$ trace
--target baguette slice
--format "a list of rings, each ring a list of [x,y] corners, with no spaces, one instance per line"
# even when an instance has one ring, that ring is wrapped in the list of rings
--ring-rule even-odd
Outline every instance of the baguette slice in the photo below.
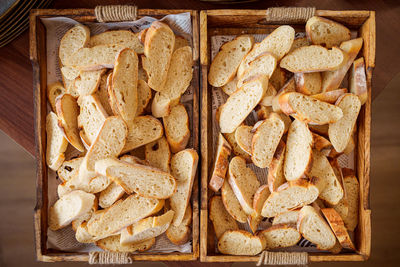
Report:
[[[296,91],[303,94],[308,95],[313,95],[318,94],[320,93],[322,89],[321,84],[321,73],[317,72],[312,72],[314,73],[295,73],[294,77],[296,86]]]
[[[172,157],[171,162],[171,168],[173,176],[177,179],[177,186],[176,193],[171,196],[170,201],[171,209],[175,211],[173,222],[173,226],[179,226],[182,221],[190,199],[194,180],[196,173],[198,161],[198,155],[196,151],[192,149],[186,149],[177,153]]]
[[[80,190],[77,190],[65,195],[61,198],[50,208],[49,213],[49,228],[54,231],[62,228],[70,224],[74,220],[87,213],[91,209],[93,205],[95,200],[95,196]]]
[[[109,74],[105,74],[101,76],[99,86],[95,94],[95,95],[106,112],[107,115],[113,115],[113,112],[110,105],[110,102],[108,98],[108,91],[107,78]]]
[[[231,153],[231,147],[227,141],[225,139],[221,133],[219,135],[217,151],[216,150],[214,168],[210,179],[209,186],[214,192],[218,192],[222,186],[225,180],[226,173],[228,169],[229,162],[228,159]]]
[[[347,41],[343,42],[340,46],[340,48],[346,55],[345,59],[343,63],[337,70],[324,72],[322,75],[322,92],[325,92],[337,89],[340,85],[347,72],[348,71],[361,48],[363,43],[363,38],[354,39]]]
[[[56,112],[56,98],[61,95],[65,93],[66,91],[62,84],[60,82],[56,82],[47,86],[47,98],[50,104],[53,111]]]
[[[355,250],[355,247],[347,231],[343,221],[339,214],[332,208],[323,208],[325,209],[321,209],[321,211],[328,222],[335,235],[343,248],[348,249]]]
[[[238,79],[237,88],[241,88],[246,81],[250,78],[254,76],[265,75],[269,77],[272,75],[277,65],[277,60],[276,56],[271,53],[267,52],[259,56],[252,61],[250,63],[248,68],[244,71],[242,75],[238,76]]]
[[[120,235],[115,235],[96,241],[95,245],[106,251],[115,252],[125,253],[129,253],[137,251],[142,252],[149,250],[156,242],[156,239],[154,238],[137,243],[128,245],[121,245],[120,242]]]
[[[147,240],[158,236],[164,233],[169,227],[174,215],[174,211],[170,210],[169,211],[159,216],[149,217],[142,220],[132,225],[125,228],[121,231],[120,243],[123,245],[133,244]]]
[[[277,190],[279,191],[274,192],[268,197],[263,206],[261,214],[265,217],[274,217],[279,214],[285,212],[299,208],[304,206],[310,204],[315,201],[318,197],[319,192],[316,186],[308,182],[303,179],[299,179],[296,181],[284,184]]]
[[[177,36],[175,36],[174,51],[175,51],[180,48],[183,47],[188,46],[190,45],[187,39],[182,36],[175,35]]]
[[[75,190],[80,190],[85,191],[85,192],[94,194],[100,192],[104,190],[110,185],[111,181],[111,180],[104,176],[98,175],[95,173],[93,173],[93,178],[91,178],[87,181],[81,181],[79,176],[79,172],[78,171],[78,175],[74,176],[69,180],[63,183],[58,185],[57,190],[58,196],[61,197]]]
[[[138,93],[138,101],[136,113],[136,117],[142,115],[149,104],[151,100],[152,96],[151,88],[150,88],[144,80],[140,79],[138,81],[138,89],[137,87]]]
[[[226,210],[223,203],[221,196],[213,196],[210,201],[209,212],[209,217],[213,224],[216,237],[217,237],[218,240],[226,231],[231,230],[239,230],[238,224],[237,223],[230,215]]]
[[[288,80],[289,76],[287,71],[282,68],[278,66],[277,66],[274,71],[269,80],[269,81],[277,90],[282,88]]]
[[[248,163],[252,162],[251,159],[250,155],[240,147],[236,141],[235,136],[235,132],[231,133],[226,133],[222,135],[226,138],[232,149],[233,154],[237,156],[241,156],[241,157],[245,158]]]
[[[306,176],[310,171],[312,167],[312,150],[313,138],[311,133],[306,124],[296,119],[292,123],[289,129],[287,138],[285,158],[284,165],[284,177],[289,181],[293,181]]]
[[[120,160],[108,158],[96,162],[95,167],[96,172],[109,178],[123,187],[128,194],[135,192],[144,197],[162,199],[167,199],[173,195],[177,186],[174,177],[169,174],[156,169],[147,167],[143,165],[126,163]]]
[[[346,88],[341,88],[343,89],[338,89],[321,93],[313,95],[310,96],[321,101],[323,101],[331,104],[335,104],[339,97],[348,92]]]
[[[282,213],[281,213],[274,217],[272,224],[273,225],[287,224],[290,225],[296,225],[297,223],[298,218],[299,214],[299,210],[293,210]]]
[[[309,46],[311,44],[307,37],[297,37],[299,38],[295,38],[292,45],[291,49],[290,49],[289,53],[293,51],[298,48],[305,46]]]
[[[74,80],[79,77],[80,73],[81,72],[77,69],[71,67],[67,67],[65,66],[60,68],[61,72],[63,78],[70,80]]]
[[[258,226],[262,219],[261,213],[263,205],[267,198],[269,197],[270,193],[268,186],[268,185],[264,184],[258,188],[254,195],[253,202],[253,213],[249,216],[248,217],[248,223],[253,233],[256,233]]]
[[[93,243],[97,241],[98,241],[98,239],[87,232],[87,223],[88,222],[84,221],[76,228],[75,233],[76,231],[75,236],[76,240],[80,243]]]
[[[100,195],[99,196],[99,206],[105,209],[111,206],[117,201],[124,196],[125,192],[125,190],[118,183],[114,182],[112,182],[105,190],[101,191]]]
[[[232,217],[237,221],[241,223],[246,223],[247,219],[247,215],[246,214],[243,210],[231,187],[228,181],[225,181],[221,189],[221,195],[223,203],[225,207],[225,208]]]
[[[128,135],[126,139],[126,143],[121,153],[125,153],[130,151],[141,146],[152,142],[157,140],[163,136],[163,127],[160,121],[149,115],[144,116],[140,116],[135,118],[132,125],[129,128]]]
[[[234,132],[237,127],[243,122],[248,115],[262,99],[268,86],[268,76],[258,76],[249,81],[244,84],[242,88],[230,96],[226,102],[226,103],[221,106],[219,119],[219,123],[220,129],[222,133],[230,133]]]
[[[260,105],[267,106],[272,106],[273,104],[273,100],[275,97],[277,93],[277,91],[274,86],[270,83],[269,83],[265,94],[263,98],[260,102]]]
[[[89,46],[92,47],[102,45],[117,44],[127,48],[133,49],[137,54],[143,54],[144,50],[143,44],[140,41],[138,37],[139,33],[134,33],[129,30],[114,30],[110,31],[107,31],[90,37]]]
[[[148,77],[148,84],[153,90],[158,91],[162,90],[163,87],[167,78],[168,71],[170,67],[171,57],[173,52],[175,40],[175,36],[173,32],[170,27],[166,24],[158,21],[154,21],[151,25],[147,32],[145,36],[144,49],[144,54],[146,56],[142,58],[142,63],[143,67],[147,73]]]
[[[70,80],[66,79],[62,74],[63,85],[65,89],[65,92],[72,95],[73,96],[77,98],[79,97],[79,93],[77,88],[75,86],[75,78],[74,80]]]
[[[350,92],[357,95],[360,99],[361,105],[365,104],[367,100],[368,96],[368,91],[366,79],[366,74],[365,69],[364,58],[362,57],[354,61],[350,72],[349,81],[349,88]]]
[[[81,24],[77,24],[66,32],[62,38],[60,42],[59,51],[59,55],[60,61],[62,65],[66,65],[68,58],[81,48],[85,47],[88,45],[90,37],[90,31],[88,27]]]
[[[65,138],[62,131],[58,125],[58,119],[56,113],[50,112],[46,118],[46,131],[47,139],[46,158],[46,162],[49,168],[55,171],[61,166],[65,159],[64,153],[68,146],[68,142]]]
[[[208,81],[211,85],[215,87],[219,87],[223,86],[233,79],[240,64],[242,60],[246,55],[252,48],[254,43],[254,38],[249,35],[240,35],[233,40],[222,45],[219,52],[214,58],[211,64],[209,73],[208,77]]]
[[[361,108],[361,103],[359,99],[355,94],[348,93],[341,96],[336,102],[336,106],[342,109],[343,113],[343,117],[341,119],[334,123],[329,124],[328,132],[330,141],[337,152],[343,152],[348,144],[353,132],[356,122],[359,113]]]
[[[63,163],[57,171],[57,176],[64,182],[71,180],[74,176],[78,175],[79,169],[79,167],[83,160],[83,157],[78,157],[80,158],[76,158],[66,161],[63,162]]]
[[[279,103],[282,110],[285,114],[290,115],[299,119],[307,123],[323,124],[332,123],[339,121],[343,116],[342,110],[338,107],[305,95],[295,92],[289,92],[279,97]]]
[[[258,235],[262,235],[266,241],[266,249],[272,249],[286,247],[290,247],[296,245],[300,241],[301,237],[300,233],[297,231],[296,227],[291,226],[284,224],[277,224],[279,225],[274,225],[258,233]]]
[[[357,179],[354,175],[345,175],[344,180],[344,186],[346,189],[348,204],[348,214],[343,220],[347,229],[350,231],[354,231],[358,223],[359,205],[359,183]]]
[[[313,132],[312,131],[313,141],[313,149],[314,149],[320,152],[332,149],[332,145],[329,140],[324,137]]]
[[[282,113],[281,106],[280,108],[279,100],[280,96],[286,93],[291,92],[295,92],[295,80],[296,79],[292,78],[288,80],[288,81],[277,93],[274,97],[272,101],[272,105],[273,111],[278,113]]]
[[[248,232],[243,230],[229,230],[224,233],[221,237],[218,242],[218,248],[219,252],[223,254],[238,255],[256,255],[263,251],[266,245],[265,237],[261,236],[254,236]]]
[[[156,141],[150,143],[145,145],[145,159],[149,162],[150,166],[152,166],[161,170],[165,172],[170,173],[170,169],[171,153],[170,148],[167,141],[164,136]]]
[[[271,116],[262,122],[256,129],[252,139],[252,161],[256,166],[261,168],[265,168],[269,166],[271,162],[277,147],[284,133],[285,127],[284,123],[279,116]]]
[[[228,181],[235,195],[242,207],[244,211],[247,215],[250,215],[254,212],[253,207],[253,201],[254,195],[260,186],[260,182],[259,182],[255,173],[251,169],[246,166],[246,161],[242,157],[236,156],[230,161],[228,173]]]
[[[269,52],[276,56],[278,61],[289,51],[293,43],[294,38],[295,34],[295,30],[289,26],[285,25],[277,28],[265,38],[262,42],[255,45],[249,53],[245,56],[241,62],[237,72],[237,76],[240,77],[249,66],[250,62],[251,62],[256,58],[265,52]]]
[[[331,20],[317,16],[313,16],[313,17],[307,20],[306,27],[306,33],[308,37],[313,44],[321,45],[330,48],[334,46],[339,46],[342,42],[350,39],[351,35],[350,30],[341,24]]]
[[[286,181],[283,170],[284,164],[286,145],[281,139],[275,151],[271,162],[268,168],[268,174],[267,178],[268,180],[268,184],[270,192],[274,192],[277,191],[278,187],[285,183]]]
[[[222,91],[228,95],[231,95],[236,92],[238,88],[237,87],[238,80],[236,76],[233,79],[221,87]]]
[[[173,244],[178,245],[182,245],[189,241],[190,237],[191,230],[189,226],[191,224],[192,220],[192,210],[190,204],[189,204],[185,212],[185,214],[181,223],[179,226],[175,226],[171,223],[170,225],[166,232],[167,237]]]
[[[328,130],[329,126],[328,124],[322,125],[308,124],[309,129],[312,131],[312,132],[327,138],[328,136]]]
[[[80,75],[74,81],[74,85],[77,90],[78,90],[79,96],[89,95],[93,94],[97,91],[100,84],[101,78],[101,76],[105,73],[106,69],[99,69],[101,70],[87,71],[80,71]]]
[[[336,47],[334,47],[330,50],[318,45],[313,45],[309,46],[301,47],[295,50],[283,58],[280,62],[280,67],[281,67],[295,73],[304,72],[313,72],[330,71],[338,69],[342,65],[346,58],[346,54],[340,49]]]
[[[253,127],[245,125],[241,125],[236,129],[235,134],[235,139],[240,148],[250,155],[252,154],[251,148],[251,144],[254,133],[253,135],[252,131]]]
[[[182,150],[186,147],[190,137],[189,122],[189,117],[185,108],[183,104],[179,104],[172,108],[170,114],[167,116],[163,117],[163,121],[165,130],[165,135],[167,140],[170,145],[171,150],[174,154]]]
[[[85,149],[80,139],[78,129],[78,123],[77,119],[79,112],[79,108],[75,98],[68,94],[63,94],[56,99],[56,107],[58,119],[58,125],[62,131],[64,136],[71,145],[81,152],[83,152]]]
[[[313,207],[309,206],[304,206],[299,213],[299,218],[297,224],[297,229],[303,236],[305,238],[316,245],[318,249],[322,250],[326,250],[330,249],[334,247],[336,242],[336,238],[329,226],[317,211]]]

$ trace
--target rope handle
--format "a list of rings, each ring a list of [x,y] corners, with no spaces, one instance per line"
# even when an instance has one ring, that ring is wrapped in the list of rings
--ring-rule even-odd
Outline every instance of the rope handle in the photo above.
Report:
[[[133,21],[137,19],[137,10],[138,10],[137,6],[133,5],[107,5],[105,6],[96,6],[95,9],[95,15],[98,22],[106,22],[127,21]]]
[[[315,7],[275,7],[271,8],[268,8],[266,14],[265,21],[266,23],[293,24],[302,24],[306,22],[310,18],[314,16],[316,9]]]
[[[98,251],[91,251],[93,252],[89,252],[89,258],[88,263],[91,264],[131,264],[133,261],[131,257],[130,258],[129,253],[119,252]]]
[[[306,252],[275,252],[263,251],[257,263],[257,266],[266,265],[298,265],[307,266],[308,264],[308,253]]]

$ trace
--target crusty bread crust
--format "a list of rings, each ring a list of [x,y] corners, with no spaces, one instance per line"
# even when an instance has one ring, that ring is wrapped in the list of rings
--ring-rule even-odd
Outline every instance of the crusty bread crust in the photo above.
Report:
[[[265,247],[266,243],[265,238],[258,236],[254,236],[248,232],[243,230],[229,230],[224,233],[219,240],[218,245],[218,251],[224,254],[239,255],[256,255],[262,251]],[[242,240],[230,240],[232,235],[236,235],[241,236]],[[249,249],[254,249],[254,251],[249,251]],[[256,246],[256,248],[253,247],[254,243]],[[232,241],[237,241],[233,243]]]
[[[326,150],[326,149],[330,149],[333,147],[329,140],[324,137],[313,132],[312,131],[313,141],[313,149],[315,149],[319,151]]]
[[[279,186],[283,184],[285,181],[285,179],[281,179],[277,176],[279,171],[281,172],[282,176],[284,176],[283,171],[283,163],[285,154],[286,146],[285,142],[281,140],[278,145],[272,159],[271,163],[268,168],[268,174],[267,179],[270,192],[273,192],[277,190]],[[278,169],[281,168],[281,170]]]
[[[218,192],[222,186],[225,180],[225,178],[229,163],[228,158],[230,156],[231,152],[231,147],[227,141],[225,139],[221,133],[220,132],[219,137],[217,151],[215,156],[215,160],[214,167],[210,180],[209,184],[209,188],[213,190],[214,192]]]
[[[312,95],[310,96],[321,101],[323,101],[332,104],[336,103],[337,99],[344,94],[347,93],[347,89],[346,88],[343,88],[335,90],[319,93],[321,94],[319,94]]]
[[[307,36],[310,41],[314,44],[320,44],[328,47],[329,48],[333,46],[338,46],[342,42],[351,39],[351,31],[341,24],[331,20],[318,16],[314,16],[308,20],[305,27]],[[321,33],[314,35],[314,31],[312,25],[320,23],[318,24],[325,24],[331,28],[330,32],[332,33],[326,35],[322,37],[323,33]],[[340,29],[343,35],[340,39],[338,35],[334,36],[333,28]],[[317,40],[317,37],[324,40]]]
[[[346,249],[355,250],[355,247],[349,235],[342,219],[338,213],[332,208],[323,208],[325,209],[321,209],[322,214],[324,215],[330,226],[340,243],[342,247]]]

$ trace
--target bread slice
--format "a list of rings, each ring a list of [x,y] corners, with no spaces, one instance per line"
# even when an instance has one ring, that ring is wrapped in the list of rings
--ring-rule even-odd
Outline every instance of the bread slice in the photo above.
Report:
[[[87,180],[80,180],[79,173],[78,171],[78,175],[74,176],[69,180],[58,185],[57,190],[58,196],[61,197],[75,190],[80,190],[85,191],[85,192],[94,194],[100,192],[104,190],[110,185],[111,181],[111,180],[104,176],[98,175],[96,173],[90,174],[94,177]]]
[[[75,235],[76,240],[80,243],[93,243],[97,241],[97,238],[91,235],[87,232],[87,221],[83,222],[78,226],[77,227],[75,231],[76,232]]]
[[[171,153],[168,142],[167,141],[165,137],[163,137],[155,141],[145,145],[145,159],[149,162],[150,166],[156,167],[157,168],[165,172],[170,173],[170,169]]]
[[[277,65],[277,60],[276,56],[271,53],[267,52],[259,56],[249,63],[249,64],[248,68],[244,71],[242,75],[238,76],[238,79],[237,88],[241,88],[246,81],[250,78],[254,76],[265,75],[269,77],[271,77]]]
[[[113,111],[112,111],[108,97],[107,77],[108,77],[109,74],[103,74],[100,79],[100,82],[97,90],[95,94],[95,95],[106,112],[107,115],[113,115]]]
[[[179,226],[182,221],[191,196],[192,189],[194,180],[196,173],[198,161],[198,155],[196,151],[192,149],[186,149],[177,153],[172,157],[171,161],[171,165],[172,175],[176,178],[177,182],[177,186],[176,193],[171,196],[170,201],[171,209],[175,211],[173,222],[173,226]]]
[[[297,229],[303,236],[305,238],[316,245],[318,249],[322,250],[326,250],[330,249],[334,247],[336,242],[336,238],[329,226],[317,211],[313,207],[309,206],[304,206],[299,213],[299,218],[297,224]]]
[[[284,165],[284,175],[287,180],[290,181],[296,180],[300,178],[304,178],[310,171],[312,166],[312,150],[313,138],[311,133],[306,124],[296,119],[292,123],[289,129],[287,138],[285,158]]]
[[[325,209],[321,209],[321,211],[328,222],[330,226],[340,243],[343,248],[348,249],[355,250],[355,247],[347,231],[343,221],[339,214],[332,208],[323,208]]]
[[[343,114],[342,109],[336,106],[296,92],[289,92],[279,97],[279,103],[282,110],[285,114],[290,115],[299,119],[307,123],[324,124],[337,122],[342,118]]]
[[[240,204],[227,180],[226,180],[223,185],[221,189],[221,195],[223,203],[225,207],[225,208],[232,217],[237,221],[241,223],[246,223],[247,219],[247,215],[246,214],[243,210]]]
[[[107,77],[106,81],[107,87],[107,92],[109,104],[111,108],[112,112],[115,116],[120,116],[118,107],[117,106],[117,101],[114,95],[112,88],[112,80],[113,72],[110,72]]]
[[[266,242],[263,236],[254,236],[248,232],[243,230],[229,230],[224,233],[221,237],[218,242],[218,248],[219,252],[223,254],[238,255],[252,255],[250,256],[256,255],[263,251],[266,245]]]
[[[60,68],[62,76],[62,77],[68,80],[74,80],[80,76],[80,71],[77,69],[70,67],[64,66]]]
[[[292,225],[296,225],[297,223],[298,218],[299,214],[299,210],[291,210],[286,212],[276,215],[278,216],[275,216],[272,222],[272,225],[278,225],[283,224]]]
[[[188,41],[185,37],[177,35],[175,36],[174,51],[175,51],[180,48],[183,47],[188,46],[190,45]]]
[[[277,66],[274,71],[269,80],[270,83],[278,90],[280,90],[285,84],[288,80],[289,73],[278,65]]]
[[[92,207],[95,200],[95,196],[80,190],[77,190],[65,195],[61,198],[50,208],[49,213],[49,228],[54,231],[62,228],[70,224],[74,220],[78,218],[88,212]]]
[[[175,104],[179,103],[180,98],[180,94],[176,100],[177,101],[173,101],[165,94],[163,94],[159,92],[156,92],[153,98],[153,100],[151,106],[151,113],[154,117],[159,118],[170,115],[171,109],[174,105]]]
[[[219,123],[220,129],[222,133],[230,133],[234,132],[237,127],[243,122],[248,115],[262,99],[268,86],[268,76],[258,76],[249,81],[244,84],[242,88],[230,96],[224,105],[223,104],[220,110]]]
[[[83,160],[83,157],[78,157],[80,158],[76,158],[66,161],[63,162],[63,163],[57,171],[57,176],[64,182],[71,180],[74,176],[78,175],[79,169],[79,167]]]
[[[231,95],[238,90],[237,86],[238,80],[236,76],[233,79],[221,87],[222,91],[228,95]]]
[[[109,45],[102,45],[96,46],[89,48],[81,48],[75,52],[70,56],[66,60],[65,65],[71,67],[81,70],[85,71],[89,71],[96,70],[104,68],[114,68],[115,58],[124,47],[116,44],[111,44]]]
[[[96,196],[95,197],[94,202],[92,207],[88,212],[76,219],[71,222],[71,228],[76,232],[78,228],[81,224],[85,222],[86,223],[92,216],[96,216],[99,214],[98,211],[98,200]],[[87,228],[86,229],[87,231]]]
[[[145,38],[144,49],[144,53],[145,57],[142,58],[142,63],[143,67],[147,73],[148,77],[148,84],[153,90],[157,91],[161,91],[166,81],[169,69],[175,41],[175,36],[173,32],[167,24],[158,21],[154,21],[151,25],[146,34]]]
[[[359,99],[356,95],[349,93],[343,95],[337,100],[336,105],[338,107],[343,111],[343,116],[341,119],[334,123],[329,124],[329,128],[328,132],[330,141],[337,152],[343,152],[348,144],[354,129],[358,115],[360,111],[361,107],[361,103]]]
[[[312,131],[313,141],[313,149],[314,149],[321,152],[324,150],[326,151],[332,149],[333,146],[332,145],[329,140],[324,137],[313,132]]]
[[[277,224],[279,225],[274,225],[258,233],[258,235],[262,235],[266,241],[266,249],[273,249],[277,248],[290,247],[296,245],[300,241],[301,237],[300,233],[297,230],[295,226],[291,226],[284,224]]]
[[[313,95],[318,94],[320,93],[322,89],[321,84],[321,73],[319,72],[314,72],[310,73],[295,73],[294,77],[296,86],[296,91],[303,94],[308,95]]]
[[[126,143],[122,151],[122,153],[128,152],[134,149],[157,140],[163,136],[163,127],[160,121],[149,115],[144,116],[140,116],[135,118],[132,125],[129,128],[128,135],[126,139]]]
[[[59,55],[60,61],[62,65],[67,65],[68,58],[81,48],[85,47],[88,45],[90,37],[90,31],[88,27],[81,24],[77,24],[66,32],[62,38],[60,42],[59,49]]]
[[[366,79],[366,75],[364,59],[365,58],[361,57],[354,61],[352,67],[350,71],[349,80],[349,89],[351,93],[355,94],[359,97],[361,104],[361,105],[365,104],[368,98],[368,91]]]
[[[318,45],[312,45],[310,46],[300,47],[289,54],[283,58],[280,62],[280,67],[281,67],[295,73],[304,72],[314,72],[329,71],[338,69],[343,63],[345,61],[346,55],[340,48],[334,47],[330,50]]]
[[[226,43],[222,45],[218,53],[214,58],[210,66],[208,77],[208,81],[211,85],[215,87],[219,87],[223,86],[233,79],[242,60],[252,48],[254,43],[254,38],[249,35],[240,35],[231,41]]]
[[[237,76],[240,77],[249,66],[250,62],[251,62],[256,58],[265,52],[269,52],[276,56],[278,61],[289,51],[292,45],[295,34],[295,30],[291,26],[285,25],[277,28],[265,38],[262,42],[255,45],[249,53],[245,56],[241,62],[237,72]]]
[[[279,100],[280,96],[286,93],[291,92],[295,92],[295,80],[296,79],[292,78],[287,81],[287,82],[277,93],[274,97],[272,101],[272,105],[273,111],[278,113],[282,113],[281,106],[280,108]]]
[[[279,116],[271,116],[262,122],[256,129],[252,139],[252,161],[256,166],[261,168],[265,168],[269,166],[271,162],[276,149],[284,133],[285,127],[284,123]]]
[[[170,210],[163,214],[163,215],[145,218],[134,224],[125,228],[121,231],[121,235],[120,240],[121,245],[125,245],[132,244],[144,241],[158,236],[164,233],[168,228],[172,220],[174,215],[174,211]]]
[[[128,194],[135,192],[144,197],[162,199],[167,199],[173,195],[177,187],[175,179],[169,174],[156,169],[137,164],[131,164],[115,159],[108,158],[96,162],[95,167],[96,172],[109,178],[123,187]]]
[[[262,219],[261,213],[263,205],[267,198],[269,197],[270,193],[267,183],[259,187],[255,193],[253,199],[253,203],[252,208],[253,206],[253,212],[252,214],[248,216],[248,222],[249,226],[253,233],[256,233],[258,226]]]
[[[309,46],[311,44],[307,37],[298,37],[294,39],[292,46],[289,52],[289,53],[293,51],[298,48],[305,46]]]
[[[79,97],[79,93],[76,87],[75,86],[75,78],[74,80],[70,80],[66,79],[62,74],[63,87],[64,85],[65,91],[66,93],[70,94],[75,97]]]
[[[226,133],[222,135],[226,138],[232,149],[232,151],[234,155],[243,157],[248,163],[252,162],[251,159],[250,155],[240,147],[236,141],[235,136],[235,132],[231,133]]]
[[[105,190],[101,191],[100,195],[99,196],[99,206],[105,209],[106,208],[110,207],[112,205],[121,198],[122,198],[125,193],[125,190],[118,183],[114,182],[112,182]]]
[[[361,48],[363,43],[363,38],[357,38],[344,42],[340,45],[340,49],[346,54],[345,60],[339,68],[333,71],[324,72],[322,75],[322,91],[325,92],[337,89],[340,85],[347,72],[348,71]]]
[[[46,158],[46,162],[49,168],[55,171],[61,166],[65,159],[64,153],[68,146],[68,142],[65,138],[62,131],[58,125],[58,119],[56,113],[50,112],[46,118],[46,133],[47,139]]]
[[[78,91],[79,95],[79,96],[90,95],[96,92],[100,84],[101,78],[101,76],[105,73],[106,69],[99,69],[101,70],[87,71],[80,71],[80,76],[74,80],[74,85]]]
[[[176,153],[184,149],[185,149],[190,137],[189,122],[189,117],[185,108],[183,104],[178,104],[172,108],[170,114],[167,116],[163,117],[163,122],[165,130],[165,135],[167,140],[170,145],[171,151],[174,153]]]
[[[277,91],[274,86],[270,83],[269,82],[268,87],[263,98],[262,99],[259,104],[265,106],[272,106],[273,104],[273,100],[277,93]]]
[[[278,187],[285,183],[286,181],[283,170],[284,164],[286,145],[281,139],[273,155],[272,160],[269,166],[268,167],[268,174],[267,178],[268,180],[268,184],[270,192],[274,192],[277,191]]]
[[[263,206],[261,214],[265,217],[274,217],[279,214],[285,212],[299,208],[304,206],[310,204],[315,201],[318,197],[319,192],[317,187],[303,179],[299,179],[292,182],[286,183],[279,187],[277,191],[272,193],[265,202]]]
[[[56,82],[47,86],[47,98],[50,104],[53,111],[56,112],[56,98],[61,95],[65,93],[66,91],[62,84],[60,82]]]
[[[318,16],[314,16],[308,20],[306,24],[306,32],[309,39],[312,43],[324,46],[330,48],[335,46],[339,46],[342,42],[350,39],[351,35],[350,30],[341,24],[331,20]]]
[[[143,44],[140,41],[138,37],[139,33],[134,33],[129,30],[114,30],[110,31],[107,31],[90,37],[89,46],[91,47],[100,45],[117,44],[127,48],[133,49],[137,54],[143,54],[144,50]]]
[[[348,92],[346,88],[340,88],[342,89],[338,89],[330,91],[317,94],[310,96],[321,101],[326,102],[331,104],[335,104],[339,97]]]
[[[357,179],[354,175],[344,175],[344,186],[347,194],[348,206],[348,212],[347,216],[343,218],[346,228],[350,231],[354,231],[358,223],[359,205],[359,183]]]
[[[252,139],[254,134],[252,132],[253,126],[241,125],[235,130],[235,139],[240,148],[250,155],[252,154],[252,150],[251,145]]]
[[[216,237],[217,237],[218,240],[223,234],[224,233],[229,230],[239,230],[238,224],[237,223],[229,214],[226,210],[223,203],[221,196],[214,196],[210,199],[209,206],[209,217],[213,224]]]
[[[58,125],[62,131],[64,136],[70,144],[80,151],[83,152],[85,149],[80,139],[78,129],[78,123],[77,119],[79,112],[79,108],[75,98],[68,94],[63,94],[56,99],[56,107],[58,119]]]
[[[329,126],[328,124],[322,125],[308,124],[309,129],[314,133],[315,133],[324,137],[328,137],[328,130]]]
[[[128,245],[121,245],[120,242],[120,235],[113,235],[115,236],[110,236],[106,238],[96,241],[95,245],[106,251],[115,252],[125,253],[129,253],[137,251],[142,252],[149,250],[156,242],[156,239],[154,238],[137,243]]]
[[[182,245],[189,241],[190,240],[190,236],[191,230],[189,226],[191,224],[192,220],[192,210],[190,204],[189,204],[185,212],[185,214],[181,223],[179,226],[175,226],[171,223],[170,225],[166,232],[165,232],[167,237],[173,244],[178,245]]]
[[[209,188],[213,190],[214,192],[218,192],[222,186],[225,180],[226,173],[228,169],[229,162],[228,159],[231,153],[231,147],[227,141],[225,139],[221,133],[219,134],[218,145],[217,150],[215,156],[214,168],[211,176],[209,184]]]
[[[254,195],[257,190],[260,186],[260,182],[259,182],[255,173],[251,169],[246,166],[246,160],[236,155],[230,162],[228,172],[228,181],[235,195],[242,207],[244,211],[247,215],[251,215],[253,212],[253,201]]]
[[[137,90],[138,92],[138,101],[137,105],[136,116],[139,116],[144,114],[145,110],[151,101],[152,95],[151,89],[144,80],[139,79],[138,82]]]

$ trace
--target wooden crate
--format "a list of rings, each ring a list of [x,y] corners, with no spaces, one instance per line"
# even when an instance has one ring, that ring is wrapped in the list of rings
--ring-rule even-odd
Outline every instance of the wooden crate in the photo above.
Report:
[[[48,204],[48,188],[46,158],[46,132],[45,134],[47,100],[46,95],[47,78],[46,63],[46,30],[44,24],[39,19],[59,16],[71,18],[82,23],[89,22],[97,22],[94,9],[66,9],[62,10],[50,9],[43,9],[41,10],[32,10],[30,17],[30,56],[33,66],[34,88],[34,107],[35,127],[37,182],[37,201],[34,213],[35,235],[36,255],[38,260],[47,262],[66,261],[88,261],[89,257],[89,253],[80,253],[59,251],[47,248]],[[190,11],[192,20],[193,40],[193,52],[194,70],[192,84],[194,86],[193,113],[193,146],[198,152],[199,134],[198,130],[199,120],[199,51],[198,12],[193,10],[170,10],[148,9],[137,9],[137,18],[149,16],[159,19],[169,14],[176,14]],[[198,185],[198,175],[196,175],[191,199],[193,210],[192,237],[192,253],[149,253],[129,254],[132,261],[186,261],[197,260],[199,253],[199,218]]]
[[[252,34],[261,33],[268,33],[280,25],[289,24],[296,29],[304,29],[306,19],[293,18],[294,14],[314,13],[316,15],[328,18],[344,24],[352,30],[358,31],[358,35],[363,38],[364,43],[361,53],[365,59],[368,89],[368,99],[361,109],[357,123],[357,140],[355,167],[360,184],[359,223],[355,233],[356,252],[336,255],[328,253],[307,253],[308,261],[366,261],[370,255],[371,241],[371,228],[370,221],[371,215],[369,199],[370,169],[370,136],[371,114],[371,86],[372,72],[375,65],[375,11],[341,11],[319,10],[307,8],[286,8],[289,17],[276,16],[275,9],[261,10],[208,10],[200,12],[200,47],[201,77],[201,145],[202,161],[201,172],[200,253],[200,261],[205,262],[245,262],[258,261],[260,256],[234,256],[218,254],[215,249],[214,230],[208,218],[208,200],[214,193],[207,188],[213,166],[212,133],[211,86],[207,81],[208,68],[211,62],[210,41],[212,36],[219,35],[234,35],[246,33]]]

